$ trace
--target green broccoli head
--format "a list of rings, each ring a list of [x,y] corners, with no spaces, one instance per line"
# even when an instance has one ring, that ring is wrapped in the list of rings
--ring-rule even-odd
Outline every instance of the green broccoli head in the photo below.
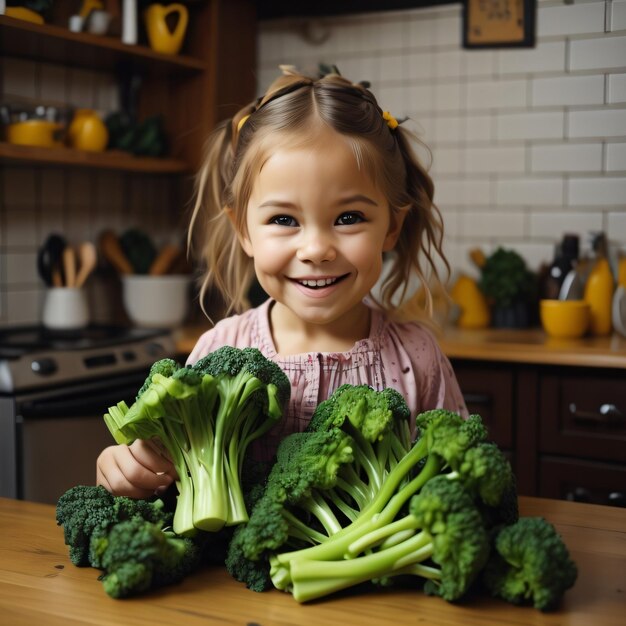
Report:
[[[202,373],[217,377],[226,375],[232,377],[245,373],[260,380],[264,385],[272,385],[276,388],[277,402],[282,405],[289,400],[291,392],[291,384],[283,370],[276,363],[266,358],[257,348],[246,348],[240,349],[229,346],[223,346],[197,361],[193,368]]]
[[[238,526],[229,544],[225,564],[227,570],[232,577],[238,581],[246,584],[247,588],[257,592],[262,592],[272,587],[269,565],[266,560],[260,559],[253,560],[246,556],[246,552],[250,551],[245,531],[245,526]]]
[[[100,567],[99,554],[90,552],[90,543],[92,536],[105,536],[111,527],[121,521],[135,518],[144,519],[154,523],[171,524],[172,514],[165,509],[161,500],[147,501],[112,495],[103,486],[87,486],[79,485],[69,489],[59,498],[56,508],[56,520],[58,525],[63,526],[65,542],[69,547],[69,555],[72,562],[78,566]]]
[[[293,433],[282,440],[277,451],[277,461],[273,468],[268,482],[272,489],[279,488],[284,490],[286,501],[295,502],[309,495],[312,489],[329,489],[335,485],[340,467],[353,461],[352,448],[353,439],[338,428],[330,431],[310,433]]]
[[[425,438],[429,452],[437,454],[445,460],[454,470],[462,460],[467,450],[476,445],[487,437],[487,430],[484,426],[480,415],[471,415],[466,419],[454,412],[442,409],[436,409],[421,413],[416,418],[416,423],[421,438]]]
[[[139,399],[148,388],[152,382],[152,377],[157,373],[167,377],[172,376],[177,370],[181,368],[180,364],[170,358],[164,358],[153,363],[144,383],[137,393],[137,399]]]
[[[560,601],[565,591],[573,586],[577,577],[577,568],[570,556],[566,546],[554,527],[542,517],[521,517],[516,523],[503,526],[496,536],[492,555],[483,573],[483,582],[492,594],[514,604],[525,604],[530,603],[536,608],[543,611],[554,609]]]
[[[433,549],[432,560],[441,567],[441,579],[436,582],[429,579],[424,588],[427,593],[438,595],[449,601],[457,600],[465,594],[486,563],[489,555],[489,541],[487,533],[482,524],[482,519],[471,498],[460,483],[449,479],[442,474],[433,478],[426,483],[419,494],[413,497],[410,502],[410,512],[416,519],[417,525],[433,537]]]
[[[318,405],[306,429],[313,432],[345,427],[347,422],[368,441],[372,443],[382,439],[385,434],[399,422],[408,424],[410,417],[410,412],[404,398],[395,390],[388,388],[378,392],[368,385],[354,385],[346,384],[339,387],[329,398]]]
[[[138,517],[134,517],[113,526],[107,536],[95,539],[100,544],[98,550],[102,555],[102,567],[105,571],[102,581],[107,594],[115,598],[121,598],[139,594],[161,584],[171,584],[181,579],[196,563],[193,543],[188,539],[176,537],[163,531],[160,525],[149,522]],[[186,562],[192,564],[188,568]]]

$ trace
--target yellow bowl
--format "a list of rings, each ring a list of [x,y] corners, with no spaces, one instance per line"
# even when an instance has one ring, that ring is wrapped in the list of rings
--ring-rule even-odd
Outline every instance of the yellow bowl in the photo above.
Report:
[[[590,320],[590,305],[582,300],[540,300],[540,317],[544,331],[552,337],[561,338],[576,338],[581,337],[588,331]]]
[[[63,125],[59,123],[41,119],[32,119],[14,123],[8,125],[7,130],[7,139],[9,143],[23,145],[47,147],[62,146],[62,141]]]

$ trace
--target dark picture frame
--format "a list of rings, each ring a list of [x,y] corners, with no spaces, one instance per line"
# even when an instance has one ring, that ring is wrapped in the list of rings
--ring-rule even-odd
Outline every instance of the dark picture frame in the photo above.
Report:
[[[463,21],[463,47],[468,49],[483,48],[535,47],[536,18],[536,8],[537,0],[464,0]]]

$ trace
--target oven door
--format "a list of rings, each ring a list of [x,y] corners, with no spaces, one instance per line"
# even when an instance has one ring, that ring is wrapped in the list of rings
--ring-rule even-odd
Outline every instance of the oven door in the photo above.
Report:
[[[124,399],[129,405],[134,401],[137,391],[145,379],[146,371],[136,374],[31,394],[0,402],[0,496],[54,504],[67,489],[78,484],[95,485],[96,463],[97,456],[106,446],[113,445],[114,441],[102,417],[109,407]]]

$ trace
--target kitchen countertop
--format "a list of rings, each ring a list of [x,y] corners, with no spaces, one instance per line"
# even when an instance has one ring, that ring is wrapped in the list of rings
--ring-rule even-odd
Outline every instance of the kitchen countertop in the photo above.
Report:
[[[232,580],[223,568],[215,567],[197,572],[179,584],[132,599],[114,600],[106,596],[97,578],[99,571],[89,568],[78,568],[70,563],[61,528],[56,526],[54,506],[0,498],[0,622],[14,626],[86,624],[137,626],[156,626],[168,624],[215,625],[308,626],[312,624],[336,624],[360,626],[364,624],[406,624],[413,623],[457,625],[589,625],[616,626],[623,623],[626,576],[626,509],[552,500],[520,497],[520,511],[524,516],[542,515],[557,527],[578,566],[579,574],[575,587],[567,592],[560,610],[544,614],[530,607],[515,607],[502,601],[480,596],[456,605],[413,591],[388,589],[367,593],[348,593],[301,606],[288,594],[274,590],[259,594]]]
[[[550,365],[566,365],[584,367],[602,367],[626,369],[626,339],[616,333],[605,337],[584,337],[579,339],[565,340],[548,337],[540,328],[524,329],[496,329],[466,330],[447,326],[438,336],[438,340],[445,354],[450,358],[454,358]],[[190,353],[199,337],[209,327],[186,327],[176,331],[176,345],[179,354],[186,355]]]

